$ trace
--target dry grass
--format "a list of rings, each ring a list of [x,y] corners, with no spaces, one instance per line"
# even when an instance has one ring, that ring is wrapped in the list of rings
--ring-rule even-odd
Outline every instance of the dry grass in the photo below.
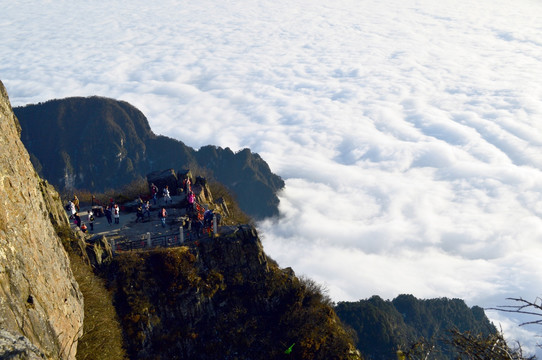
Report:
[[[70,259],[71,268],[84,299],[84,313],[83,334],[79,341],[76,356],[77,360],[93,360],[98,358],[112,360],[123,360],[127,359],[123,344],[122,330],[114,307],[111,293],[107,290],[104,281],[95,274],[84,258],[85,254],[81,250],[73,236],[71,229],[67,227],[57,228],[57,233],[60,237]]]
[[[241,210],[235,198],[227,188],[221,183],[214,181],[209,183],[209,187],[213,196],[215,200],[222,197],[227,204],[230,215],[228,218],[223,218],[223,223],[226,225],[253,224],[253,220],[246,214]]]
[[[122,360],[127,359],[123,346],[122,333],[112,301],[111,295],[105,287],[103,280],[94,275],[90,267],[84,263],[79,256],[72,254],[70,258],[74,274],[84,297],[84,311],[85,315],[84,320],[83,335],[79,341],[77,353],[77,360],[91,360],[96,359],[97,353],[101,359],[115,360]]]
[[[122,203],[136,199],[141,195],[149,195],[149,186],[147,180],[143,178],[139,178],[128,184],[123,186],[119,189],[110,189],[100,193],[92,192],[85,189],[81,189],[63,190],[61,197],[64,204],[69,200],[73,199],[73,195],[77,195],[81,205],[89,205],[94,202],[95,203],[108,204],[110,199],[112,199],[118,203]]]

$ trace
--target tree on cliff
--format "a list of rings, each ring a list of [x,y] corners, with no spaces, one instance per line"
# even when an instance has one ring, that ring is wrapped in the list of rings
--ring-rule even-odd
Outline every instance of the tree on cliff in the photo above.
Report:
[[[420,300],[411,295],[400,295],[391,301],[386,301],[377,296],[355,302],[340,302],[336,307],[337,313],[343,322],[355,330],[358,338],[357,346],[368,358],[376,360],[389,360],[399,350],[412,355],[431,351],[431,360],[445,360],[454,358],[458,353],[450,343],[451,338],[450,329],[457,329],[487,336],[497,333],[497,329],[493,326],[480,307],[469,308],[463,300],[442,298],[438,299]]]

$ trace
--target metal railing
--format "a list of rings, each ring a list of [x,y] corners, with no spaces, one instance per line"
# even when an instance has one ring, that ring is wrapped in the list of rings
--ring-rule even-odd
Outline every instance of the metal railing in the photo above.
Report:
[[[161,247],[166,248],[193,244],[193,240],[201,240],[210,238],[214,236],[214,234],[218,234],[218,227],[216,221],[216,216],[214,219],[212,228],[202,228],[199,234],[193,229],[185,228],[181,226],[178,231],[166,234],[154,235],[148,232],[139,236],[138,238],[129,239],[127,238],[119,240],[112,239],[110,242],[113,252],[124,251],[143,250],[147,250]]]

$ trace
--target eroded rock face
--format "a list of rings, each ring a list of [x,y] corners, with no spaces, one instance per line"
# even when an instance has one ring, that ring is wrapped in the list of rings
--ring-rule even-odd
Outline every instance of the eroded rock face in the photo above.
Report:
[[[0,176],[0,328],[12,334],[23,336],[48,359],[75,359],[78,338],[81,336],[83,320],[83,299],[72,273],[67,255],[55,231],[52,222],[61,223],[68,222],[57,193],[38,177],[29,159],[28,153],[20,140],[20,128],[14,116],[4,85],[0,82]]]
[[[20,335],[16,336],[4,330],[0,330],[0,353],[3,358],[7,358],[11,360],[40,360],[45,359],[45,355],[25,337]]]

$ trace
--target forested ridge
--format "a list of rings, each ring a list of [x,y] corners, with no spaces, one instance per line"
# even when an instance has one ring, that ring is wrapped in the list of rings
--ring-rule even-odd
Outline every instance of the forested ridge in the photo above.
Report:
[[[401,295],[392,300],[384,300],[378,296],[374,296],[368,299],[355,302],[340,302],[336,305],[335,310],[342,321],[357,333],[357,346],[362,352],[366,359],[380,360],[393,359],[397,351],[407,349],[421,339],[434,346],[430,359],[436,360],[455,359],[457,355],[456,350],[449,343],[452,337],[450,331],[455,329],[461,332],[467,331],[471,333],[486,336],[497,333],[497,329],[486,316],[483,309],[477,306],[469,308],[463,300],[442,298],[422,300],[416,298],[412,295]]]

